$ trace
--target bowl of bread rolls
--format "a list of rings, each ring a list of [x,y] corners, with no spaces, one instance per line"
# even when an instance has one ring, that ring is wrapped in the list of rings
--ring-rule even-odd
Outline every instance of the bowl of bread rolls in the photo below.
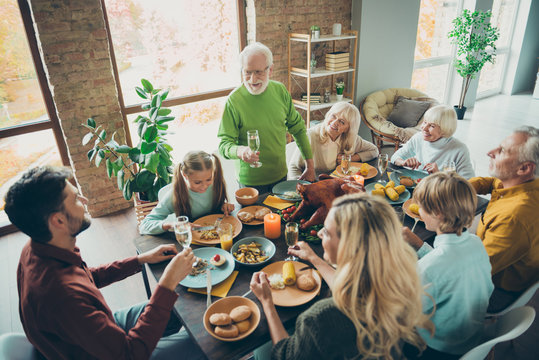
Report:
[[[208,308],[204,314],[203,321],[205,329],[214,337],[219,340],[231,342],[240,340],[246,337],[256,329],[260,320],[260,311],[255,302],[247,298],[236,296],[232,296],[223,298],[215,302]]]
[[[249,187],[239,188],[235,193],[235,197],[238,203],[242,205],[243,206],[247,206],[252,205],[257,202],[259,193],[257,189]]]

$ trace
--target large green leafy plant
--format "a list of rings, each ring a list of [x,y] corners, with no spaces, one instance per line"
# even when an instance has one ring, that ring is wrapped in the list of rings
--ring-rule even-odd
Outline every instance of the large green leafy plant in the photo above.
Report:
[[[84,125],[90,132],[83,137],[82,144],[86,145],[95,138],[94,145],[87,153],[88,159],[98,167],[104,162],[108,177],[116,176],[118,187],[122,192],[125,199],[130,200],[134,192],[140,192],[142,200],[156,201],[158,192],[163,187],[171,182],[173,173],[171,152],[172,148],[167,142],[165,137],[168,129],[168,122],[174,120],[175,116],[170,116],[171,110],[161,106],[168,95],[168,90],[155,89],[148,80],[141,79],[142,87],[135,88],[138,95],[147,102],[142,105],[142,109],[149,111],[147,115],[140,115],[133,121],[138,124],[137,130],[140,140],[136,146],[120,145],[115,139],[116,131],[109,138],[106,131],[102,125],[97,125],[93,118],[89,118]]]
[[[470,83],[476,76],[487,62],[494,62],[496,48],[495,43],[499,36],[499,30],[490,24],[491,11],[472,11],[464,9],[461,15],[453,20],[453,28],[448,34],[448,38],[450,38],[452,43],[457,45],[457,51],[454,65],[459,75],[463,77],[463,81],[459,101],[459,109],[463,107],[465,97],[469,87]]]

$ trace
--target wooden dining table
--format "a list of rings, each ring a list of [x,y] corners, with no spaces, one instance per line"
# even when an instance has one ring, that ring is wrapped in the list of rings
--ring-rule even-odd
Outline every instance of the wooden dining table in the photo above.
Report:
[[[223,342],[212,337],[205,329],[203,323],[203,316],[206,309],[206,295],[188,291],[186,287],[178,285],[175,291],[180,295],[174,306],[174,311],[181,321],[194,342],[199,346],[208,359],[238,359],[252,351],[270,340],[270,334],[265,315],[261,310],[261,321],[255,331],[244,339],[234,342]],[[297,317],[319,299],[330,296],[330,291],[327,285],[323,282],[320,294],[308,303],[292,307],[277,307],[278,314],[285,327],[292,327]],[[244,265],[236,264],[234,269],[239,272],[227,295],[228,296],[241,296],[249,291],[249,284],[253,273],[260,270],[263,266],[253,268]],[[157,236],[149,235],[141,235],[133,240],[138,253],[143,253],[163,244],[176,244],[180,250],[173,233],[168,233]],[[280,238],[273,240],[277,250],[269,263],[284,260],[287,256],[287,246],[284,239],[284,223]],[[235,240],[251,236],[264,236],[263,225],[244,225],[242,230]],[[436,234],[425,229],[423,222],[419,222],[413,231],[422,239],[431,244]],[[147,265],[154,278],[158,281],[162,275],[167,263],[163,263]],[[489,201],[479,197],[477,213],[483,212]],[[312,249],[320,256],[324,255],[321,244],[311,244]],[[415,221],[406,215],[404,225],[412,227]],[[269,194],[261,194],[256,205],[261,205]],[[145,271],[143,275],[148,296],[151,294]],[[260,304],[255,296],[251,293],[246,296],[252,300],[261,308]],[[380,174],[373,178],[366,180],[365,184],[380,180]],[[376,166],[376,159],[369,164]],[[217,301],[218,297],[213,297],[213,301]],[[193,245],[193,249],[200,246]]]

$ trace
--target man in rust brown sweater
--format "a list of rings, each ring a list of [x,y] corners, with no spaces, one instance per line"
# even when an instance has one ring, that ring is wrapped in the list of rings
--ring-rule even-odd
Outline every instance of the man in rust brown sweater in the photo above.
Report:
[[[90,226],[90,218],[85,206],[87,201],[68,180],[72,176],[67,168],[40,167],[29,170],[7,192],[5,210],[12,223],[31,238],[22,250],[17,273],[20,317],[26,334],[31,343],[48,359],[135,359],[164,358],[178,351],[190,358],[200,358],[200,349],[189,338],[185,331],[161,339],[171,316],[171,310],[178,296],[174,291],[177,285],[189,272],[195,257],[189,248],[178,254],[174,245],[161,246],[143,254],[95,268],[87,268],[76,245],[76,236]],[[98,288],[123,279],[140,271],[143,264],[160,262],[171,259],[149,302],[113,314]],[[169,337],[177,337],[173,342]]]

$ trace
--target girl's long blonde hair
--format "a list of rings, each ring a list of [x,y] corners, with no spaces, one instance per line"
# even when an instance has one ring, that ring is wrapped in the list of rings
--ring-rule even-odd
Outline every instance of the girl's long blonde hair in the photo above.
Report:
[[[415,251],[402,239],[400,223],[394,211],[385,200],[363,194],[351,194],[336,199],[329,214],[335,220],[339,242],[337,257],[337,267],[333,289],[333,297],[337,306],[354,324],[357,334],[356,344],[361,356],[367,358],[390,358],[394,355],[400,355],[400,345],[402,340],[421,349],[425,349],[425,343],[417,332],[418,326],[432,331],[433,325],[422,311],[422,296],[424,292],[417,270],[417,257]]]
[[[222,167],[219,159],[216,155],[211,155],[203,151],[191,151],[185,155],[182,162],[177,165],[174,171],[173,188],[173,205],[176,216],[185,215],[191,218],[192,216],[187,183],[182,174],[188,175],[196,171],[213,170],[213,210],[217,210],[227,201],[226,188],[226,184],[224,179]]]
[[[324,121],[318,125],[318,135],[322,144],[326,143],[330,138],[325,127],[333,115],[340,116],[349,121],[349,130],[341,135],[341,145],[340,152],[347,153],[347,154],[353,151],[356,139],[358,135],[360,123],[360,114],[358,108],[351,104],[346,102],[338,102],[330,108],[330,110],[326,113]]]

